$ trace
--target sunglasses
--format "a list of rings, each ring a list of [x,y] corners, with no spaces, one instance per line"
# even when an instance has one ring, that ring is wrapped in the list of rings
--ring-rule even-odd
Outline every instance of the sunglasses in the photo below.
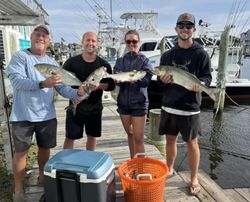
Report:
[[[190,29],[191,29],[195,26],[192,24],[177,24],[177,27],[180,29],[185,29],[183,28]]]
[[[131,44],[131,43],[135,45],[136,44],[138,43],[138,40],[126,40],[126,44]]]

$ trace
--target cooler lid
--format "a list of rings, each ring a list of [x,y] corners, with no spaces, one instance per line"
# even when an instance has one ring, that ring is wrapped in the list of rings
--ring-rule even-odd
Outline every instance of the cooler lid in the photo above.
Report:
[[[68,171],[72,173],[86,174],[87,175],[87,179],[98,179],[108,172],[113,165],[113,162],[111,156],[105,153],[101,152],[92,151],[88,151],[76,149],[66,149],[61,151],[55,155],[47,162],[45,166],[44,171],[49,173],[53,170],[62,171]]]

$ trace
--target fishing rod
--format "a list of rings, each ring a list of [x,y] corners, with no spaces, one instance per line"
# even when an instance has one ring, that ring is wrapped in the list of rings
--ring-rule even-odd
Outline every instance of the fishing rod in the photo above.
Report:
[[[217,149],[224,154],[230,155],[236,157],[246,160],[250,161],[250,155],[239,153],[226,150],[225,150]],[[201,144],[199,144],[201,149],[203,149],[211,151],[216,151],[216,149],[214,148],[210,148],[209,146]]]
[[[250,155],[243,154],[235,152],[227,151],[228,150],[223,150],[219,149],[221,153],[222,152],[224,154],[230,155],[235,157],[240,158],[245,160],[250,161]],[[202,149],[210,151],[215,151],[216,153],[216,149],[212,148],[209,147],[209,146],[199,143],[199,147]],[[185,154],[178,166],[176,170],[176,172],[178,172],[182,164],[187,156],[188,152],[185,152]],[[179,144],[182,145],[184,144]],[[185,144],[184,146],[186,146]]]
[[[241,105],[236,102],[225,92],[225,94],[230,101],[238,107],[243,108],[241,110],[236,113],[239,113],[248,109],[250,109],[250,107],[241,107]]]
[[[218,147],[218,150],[224,154],[230,155],[235,157],[242,158],[242,159],[250,161],[250,155],[239,153],[231,151],[220,149]],[[208,150],[211,151],[216,151],[216,149],[214,148],[212,148],[205,144],[199,143],[199,147],[202,149]],[[185,155],[186,157],[187,153],[187,151]],[[182,160],[183,161],[185,158]],[[184,146],[186,146],[185,144]]]

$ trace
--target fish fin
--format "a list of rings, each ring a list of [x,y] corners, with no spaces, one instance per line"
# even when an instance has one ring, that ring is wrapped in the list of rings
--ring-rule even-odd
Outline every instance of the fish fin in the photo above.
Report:
[[[69,106],[65,107],[65,110],[71,110],[73,114],[74,117],[76,113],[76,109],[77,105],[75,104],[70,104]]]
[[[216,96],[222,92],[224,90],[221,88],[210,88],[207,92],[207,93],[210,97],[211,99],[215,101],[216,100]]]

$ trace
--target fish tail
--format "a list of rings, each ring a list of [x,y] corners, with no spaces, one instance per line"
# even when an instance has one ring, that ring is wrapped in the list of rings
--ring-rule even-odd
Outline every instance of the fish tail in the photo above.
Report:
[[[69,106],[65,107],[65,110],[71,110],[73,114],[74,117],[76,113],[76,109],[77,105],[75,104],[70,104]]]
[[[210,97],[211,99],[215,101],[217,96],[217,95],[221,93],[223,89],[221,88],[210,88],[207,92],[207,93]]]

